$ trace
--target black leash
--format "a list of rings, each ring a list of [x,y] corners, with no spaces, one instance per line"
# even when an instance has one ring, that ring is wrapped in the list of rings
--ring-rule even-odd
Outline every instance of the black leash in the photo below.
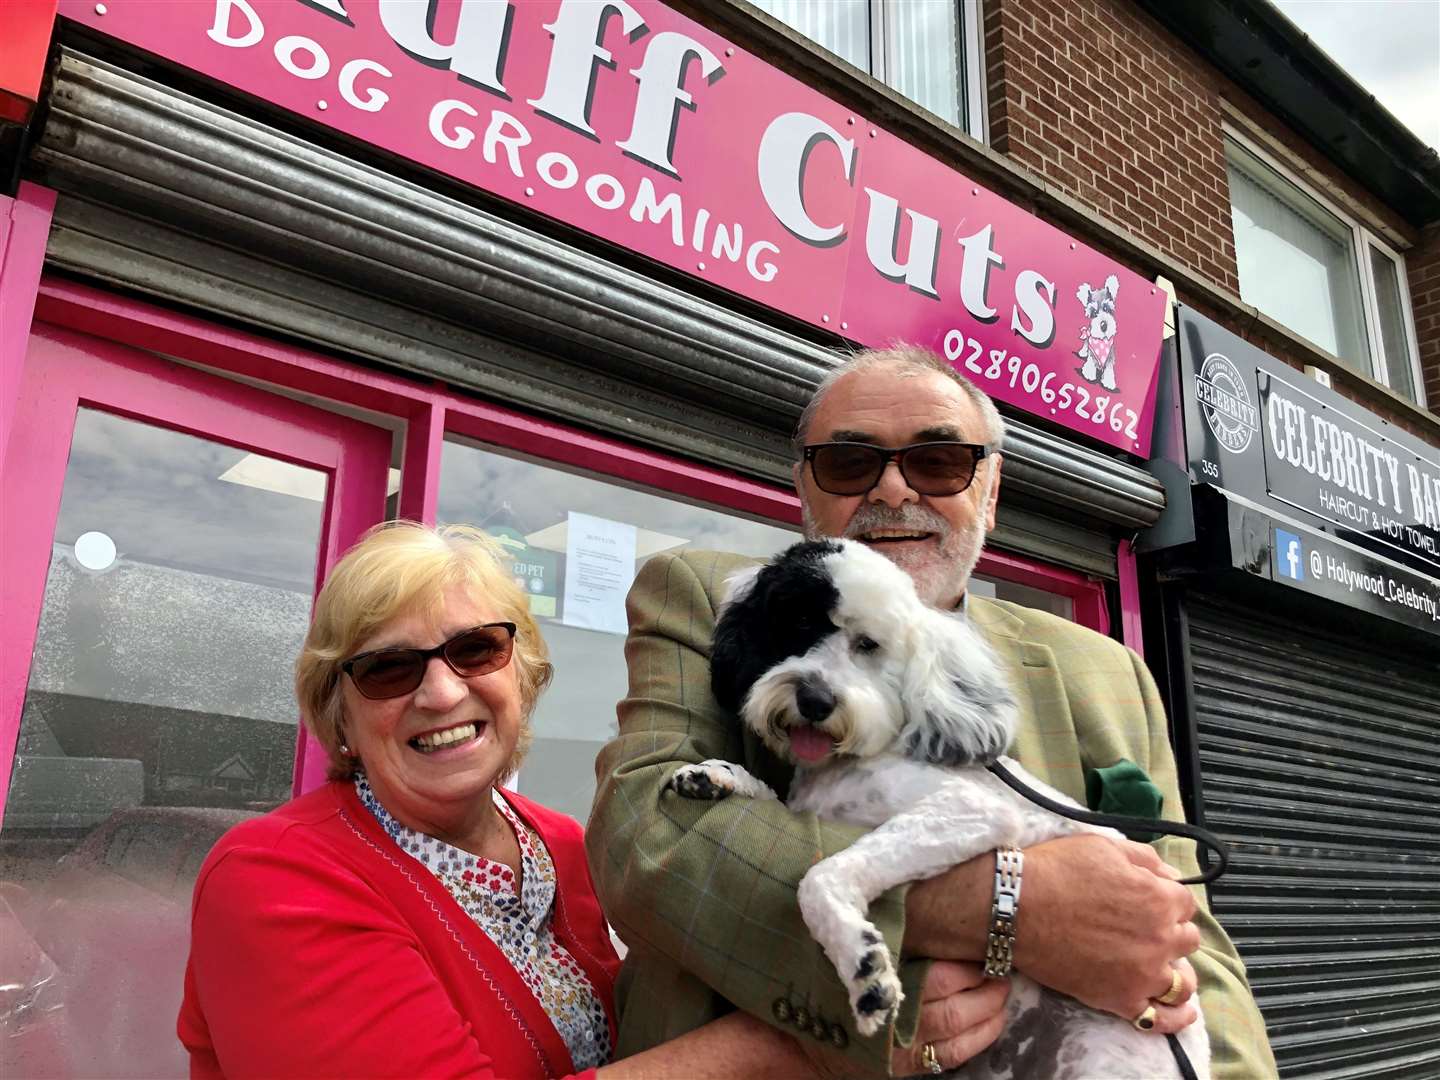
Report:
[[[1217,836],[1205,829],[1185,823],[1102,813],[1072,807],[1058,802],[1028,787],[997,761],[987,766],[988,770],[1018,794],[1041,807],[1064,817],[1081,822],[1115,829],[1126,835],[1159,833],[1191,839],[1213,851],[1215,858],[1213,865],[1208,865],[1199,876],[1180,880],[1181,884],[1199,884],[1211,882],[1225,872],[1229,859],[1228,847]],[[1182,1080],[1198,1080],[1197,1074],[1176,1035],[1167,1033],[1166,1038],[1181,1074]]]
[[[1166,1034],[1166,1038],[1181,1074],[1182,1080],[1199,1080],[1193,1066],[1180,1043],[1177,1036],[1173,1034]]]
[[[1066,818],[1094,825],[1112,828],[1127,835],[1154,833],[1178,836],[1193,840],[1214,852],[1215,861],[1196,877],[1180,879],[1181,884],[1202,884],[1211,882],[1223,874],[1228,866],[1229,856],[1228,848],[1216,835],[1203,828],[1185,823],[1094,812],[1062,804],[1028,787],[997,761],[987,766],[988,770],[1018,794],[1041,807]]]

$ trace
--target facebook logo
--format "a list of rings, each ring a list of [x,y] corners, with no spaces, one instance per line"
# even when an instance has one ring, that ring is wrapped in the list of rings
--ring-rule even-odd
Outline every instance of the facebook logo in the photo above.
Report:
[[[1299,581],[1305,579],[1304,555],[1299,536],[1276,528],[1275,533],[1275,544],[1276,562],[1279,573],[1293,580]]]

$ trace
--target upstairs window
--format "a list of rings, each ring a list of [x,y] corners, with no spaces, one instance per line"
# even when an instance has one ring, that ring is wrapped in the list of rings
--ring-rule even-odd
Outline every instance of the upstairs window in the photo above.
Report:
[[[1370,232],[1292,180],[1272,159],[1232,138],[1225,142],[1238,273],[1242,298],[1278,322],[1339,358],[1344,363],[1421,405],[1417,353],[1403,265],[1398,255]]]
[[[756,6],[943,119],[982,139],[984,128],[980,72],[978,0],[753,0]]]

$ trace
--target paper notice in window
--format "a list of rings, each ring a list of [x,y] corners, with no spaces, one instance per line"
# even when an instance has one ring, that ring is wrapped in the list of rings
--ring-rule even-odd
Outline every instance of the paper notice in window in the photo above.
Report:
[[[567,514],[567,558],[563,624],[618,634],[628,632],[624,603],[634,577],[637,545],[637,528],[632,525],[574,512]]]

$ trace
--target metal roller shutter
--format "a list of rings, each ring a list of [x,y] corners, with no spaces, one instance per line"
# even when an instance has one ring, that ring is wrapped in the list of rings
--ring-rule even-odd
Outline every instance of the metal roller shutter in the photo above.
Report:
[[[1285,1077],[1440,1077],[1440,662],[1436,652],[1407,654],[1362,639],[1346,638],[1339,620],[1330,635],[1308,621],[1286,623],[1192,594],[1187,604],[1197,737],[1206,823],[1232,842],[1235,857],[1230,872],[1213,887],[1211,902],[1245,958],[1281,1070]]]

